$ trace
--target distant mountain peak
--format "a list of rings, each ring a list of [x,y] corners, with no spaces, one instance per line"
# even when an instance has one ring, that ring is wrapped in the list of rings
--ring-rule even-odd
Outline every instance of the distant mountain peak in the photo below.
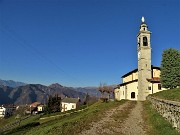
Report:
[[[1,80],[0,78],[0,85],[9,86],[9,87],[13,87],[13,88],[26,85],[26,83],[13,81],[14,80]]]
[[[51,88],[62,88],[63,86],[58,83],[54,83],[48,86]]]

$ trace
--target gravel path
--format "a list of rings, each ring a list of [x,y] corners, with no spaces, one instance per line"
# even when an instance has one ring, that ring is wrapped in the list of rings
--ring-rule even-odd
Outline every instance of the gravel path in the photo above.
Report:
[[[122,133],[125,135],[146,135],[145,131],[143,129],[144,122],[142,118],[142,114],[141,114],[143,110],[142,103],[143,102],[137,102],[136,106],[133,109],[129,116],[123,123],[122,127],[120,128]]]
[[[142,103],[138,101],[134,108],[131,109],[129,114],[127,118],[122,122],[117,121],[119,120],[115,120],[111,117],[118,111],[120,111],[130,106],[131,102],[129,101],[121,105],[106,112],[104,116],[100,121],[91,123],[91,126],[89,130],[84,130],[78,135],[146,135],[145,130],[144,132],[143,127],[144,123],[142,118],[142,114],[141,114],[143,110]],[[108,127],[107,124],[110,123],[110,124]]]
[[[111,135],[113,135],[113,133],[110,129],[106,128],[104,128],[104,125],[108,122],[112,122],[114,121],[113,118],[110,117],[114,114],[115,111],[120,110],[121,110],[125,107],[129,105],[129,102],[127,102],[121,105],[106,112],[105,113],[104,117],[99,121],[95,123],[96,122],[91,123],[91,128],[88,130],[84,130],[78,135],[97,135],[101,134],[100,135],[104,133]]]

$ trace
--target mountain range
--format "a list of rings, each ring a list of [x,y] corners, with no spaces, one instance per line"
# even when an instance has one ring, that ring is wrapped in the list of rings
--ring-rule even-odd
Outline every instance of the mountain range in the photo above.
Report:
[[[0,85],[8,86],[11,87],[16,88],[14,87],[22,86],[26,85],[26,83],[13,81],[14,80],[1,80],[0,78]]]
[[[67,97],[78,98],[78,97],[83,100],[85,98],[86,94],[89,94],[91,96],[99,96],[100,94],[96,87],[75,88],[71,87],[66,87],[61,85],[57,83],[47,86],[39,84],[26,84],[22,82],[8,81],[1,80],[0,83],[0,104],[11,104],[22,105],[29,104],[36,101],[43,103],[46,103],[48,99],[49,96],[52,95],[58,94],[62,98]]]

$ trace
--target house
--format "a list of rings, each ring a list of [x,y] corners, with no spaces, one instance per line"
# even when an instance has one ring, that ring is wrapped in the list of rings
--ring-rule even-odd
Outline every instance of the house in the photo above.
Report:
[[[137,54],[138,58],[137,60],[138,64],[138,68],[131,71],[122,76],[122,83],[117,85],[117,86],[114,91],[115,99],[118,100],[124,99],[133,100],[137,100],[144,101],[149,94],[152,94],[166,89],[161,87],[160,78],[160,68],[155,66],[151,65],[151,49],[152,51],[150,39],[151,33],[148,29],[148,27],[145,21],[144,17],[142,17],[142,22],[140,26],[140,29],[137,35]]]
[[[13,105],[3,105],[1,106],[0,107],[0,118],[3,118],[11,116],[13,113],[13,111],[17,108]]]
[[[66,98],[62,99],[61,104],[61,112],[64,112],[70,110],[75,109],[79,107],[81,102],[79,98],[72,98],[64,97]]]
[[[26,113],[29,114],[36,114],[44,112],[45,107],[44,106],[44,105],[39,102],[35,102],[31,104],[30,105],[29,107],[26,111]]]
[[[45,106],[41,104],[42,105],[37,106],[38,113],[44,112],[45,108]]]

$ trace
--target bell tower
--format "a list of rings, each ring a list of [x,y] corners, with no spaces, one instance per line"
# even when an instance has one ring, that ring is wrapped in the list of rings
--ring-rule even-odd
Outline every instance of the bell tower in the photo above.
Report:
[[[140,26],[140,30],[137,36],[137,43],[138,61],[138,100],[142,101],[146,100],[147,95],[148,97],[149,91],[148,89],[149,83],[147,80],[147,79],[151,79],[151,50],[150,37],[151,33],[148,29],[148,27],[145,21],[144,17],[141,18],[142,22]]]

